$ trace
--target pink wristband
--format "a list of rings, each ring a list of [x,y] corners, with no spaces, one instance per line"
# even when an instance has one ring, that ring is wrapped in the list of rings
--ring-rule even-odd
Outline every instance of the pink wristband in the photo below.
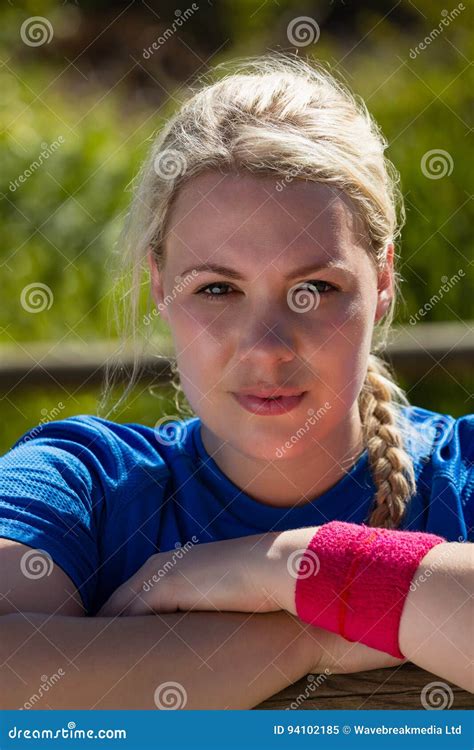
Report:
[[[409,531],[393,530],[337,521],[332,521],[320,527],[310,542],[301,558],[295,592],[296,613],[301,620],[339,634],[349,641],[356,641],[403,659],[398,643],[398,631],[404,603],[414,575],[422,559],[432,547],[447,540],[434,534]]]

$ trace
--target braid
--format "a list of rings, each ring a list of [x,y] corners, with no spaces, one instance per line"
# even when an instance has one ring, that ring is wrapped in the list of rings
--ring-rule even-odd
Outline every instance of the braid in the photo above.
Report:
[[[411,458],[403,447],[402,434],[397,422],[397,401],[408,403],[402,390],[397,386],[387,365],[372,353],[369,357],[366,378],[359,397],[359,407],[363,431],[364,443],[368,451],[369,463],[376,488],[375,505],[370,514],[368,525],[374,527],[397,528],[405,512],[407,502],[416,489],[414,470]]]

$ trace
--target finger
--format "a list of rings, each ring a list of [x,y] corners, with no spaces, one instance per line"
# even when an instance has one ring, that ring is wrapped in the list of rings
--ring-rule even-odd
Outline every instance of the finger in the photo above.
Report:
[[[96,614],[96,616],[103,617],[109,617],[118,614],[113,602],[109,599],[100,609]]]
[[[133,599],[136,595],[134,591],[130,590],[128,586],[121,586],[115,591],[113,593],[101,608],[97,614],[101,616],[108,616],[119,615],[132,603]]]
[[[112,614],[113,614],[113,595],[114,597],[113,593],[109,598],[101,607],[98,611],[97,610],[96,616],[108,616]]]

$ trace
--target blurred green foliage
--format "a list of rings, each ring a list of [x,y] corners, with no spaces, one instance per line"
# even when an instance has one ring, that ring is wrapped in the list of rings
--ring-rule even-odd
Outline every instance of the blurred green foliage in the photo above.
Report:
[[[126,12],[124,3],[77,4],[47,1],[4,6],[0,11],[3,66],[0,72],[3,167],[1,217],[4,238],[0,254],[2,301],[0,308],[0,344],[42,340],[60,341],[76,337],[85,341],[110,335],[112,274],[116,261],[114,246],[131,195],[127,189],[144,156],[152,136],[176,105],[163,94],[217,62],[272,49],[293,50],[286,36],[287,25],[296,16],[310,16],[318,21],[321,34],[316,44],[302,47],[299,54],[328,62],[368,105],[389,142],[387,154],[401,174],[401,185],[406,200],[407,220],[398,249],[403,298],[396,322],[407,322],[440,288],[443,276],[451,276],[462,268],[466,275],[426,314],[423,321],[462,320],[472,318],[472,302],[467,290],[472,254],[472,217],[469,206],[470,158],[468,136],[472,79],[467,52],[472,39],[465,10],[430,44],[413,56],[413,51],[440,22],[444,6],[439,2],[366,3],[362,5],[292,2],[253,4],[246,0],[227,0],[213,10],[215,25],[204,40],[200,14],[168,42],[169,49],[144,64],[139,51],[156,37],[156,19],[143,7]],[[66,398],[58,393],[16,390],[2,398],[4,448],[41,418],[41,409]],[[412,401],[428,408],[466,414],[473,379],[457,377],[448,390],[429,378],[421,384],[406,383]],[[27,47],[19,38],[22,21],[33,15],[46,16],[55,28],[55,40],[40,47]],[[21,303],[21,292],[29,283],[45,283],[54,293],[54,305],[40,313],[27,313]],[[424,155],[435,148],[449,153],[453,171],[440,179],[427,179],[420,166]],[[139,390],[118,419],[145,422],[158,416],[145,391]],[[98,393],[87,387],[69,396],[68,413],[94,412]],[[162,25],[174,17],[176,5],[164,3],[159,6]],[[92,42],[78,53],[77,28],[85,35],[89,23]],[[183,73],[181,68],[187,48],[194,67]],[[115,28],[113,40],[123,39],[123,48],[105,40]],[[32,167],[46,149],[49,153],[38,168]]]
[[[4,73],[2,88],[9,100],[8,113],[11,123],[2,134],[5,155],[2,172],[4,198],[0,208],[4,235],[2,284],[10,304],[1,307],[2,340],[18,341],[61,338],[66,335],[101,338],[106,335],[113,248],[129,198],[125,188],[138,168],[145,151],[146,140],[156,122],[152,112],[136,112],[125,116],[114,99],[107,98],[97,104],[97,97],[76,99],[66,94],[37,98],[30,87],[40,91],[47,81],[29,72],[28,84]],[[20,298],[21,291],[26,284],[38,281],[48,285],[54,294],[54,305],[43,313],[32,314],[23,309]],[[32,174],[20,182],[18,178],[28,170]]]
[[[30,388],[14,401],[6,398],[2,400],[2,420],[0,424],[0,445],[5,451],[29,429],[43,421],[57,420],[80,414],[97,414],[97,405],[101,395],[101,389],[93,385],[76,391],[72,389],[67,392],[60,386],[46,389],[37,387]],[[116,422],[148,424],[153,427],[162,415],[183,419],[190,416],[178,409],[175,400],[176,393],[171,386],[150,387],[138,383],[124,404],[109,418]],[[121,390],[117,389],[116,393],[117,401],[121,394]],[[113,401],[114,391],[112,391],[111,401]]]

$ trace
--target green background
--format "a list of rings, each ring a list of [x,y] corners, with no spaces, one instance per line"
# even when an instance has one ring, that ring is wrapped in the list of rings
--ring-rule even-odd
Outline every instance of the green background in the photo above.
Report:
[[[395,323],[406,323],[440,288],[443,278],[464,269],[465,276],[424,316],[424,321],[465,321],[472,317],[472,217],[469,200],[471,166],[469,92],[473,90],[468,50],[473,41],[465,9],[415,59],[409,55],[455,6],[434,2],[307,3],[230,1],[205,4],[148,60],[141,54],[186,7],[171,3],[50,2],[5,4],[0,11],[2,155],[2,179],[0,274],[2,301],[0,308],[0,346],[43,341],[89,341],[117,335],[111,323],[112,273],[120,262],[114,246],[130,197],[130,186],[152,138],[195,78],[217,63],[272,50],[294,51],[287,38],[287,24],[298,16],[311,16],[321,28],[317,43],[300,48],[299,55],[330,62],[355,92],[363,97],[389,142],[387,154],[400,172],[408,218],[397,251],[401,254],[402,296]],[[3,450],[62,401],[61,416],[96,412],[100,386],[65,387],[59,383],[54,388],[19,385],[1,392],[2,416],[0,442]],[[438,369],[421,377],[402,381],[412,403],[458,416],[472,411],[472,375],[466,370]],[[151,389],[141,382],[114,419],[154,424],[162,413],[176,414],[172,388]],[[49,285],[55,296],[51,308],[35,315],[24,310],[20,300],[23,288],[34,281]],[[25,45],[20,36],[21,23],[35,14],[49,19],[55,34],[49,43],[36,47]],[[454,167],[443,179],[426,179],[420,165],[423,155],[432,148],[448,151]],[[44,164],[13,191],[10,184],[38,157],[43,145],[61,137],[63,142]],[[142,303],[145,309],[149,293],[145,284]]]

